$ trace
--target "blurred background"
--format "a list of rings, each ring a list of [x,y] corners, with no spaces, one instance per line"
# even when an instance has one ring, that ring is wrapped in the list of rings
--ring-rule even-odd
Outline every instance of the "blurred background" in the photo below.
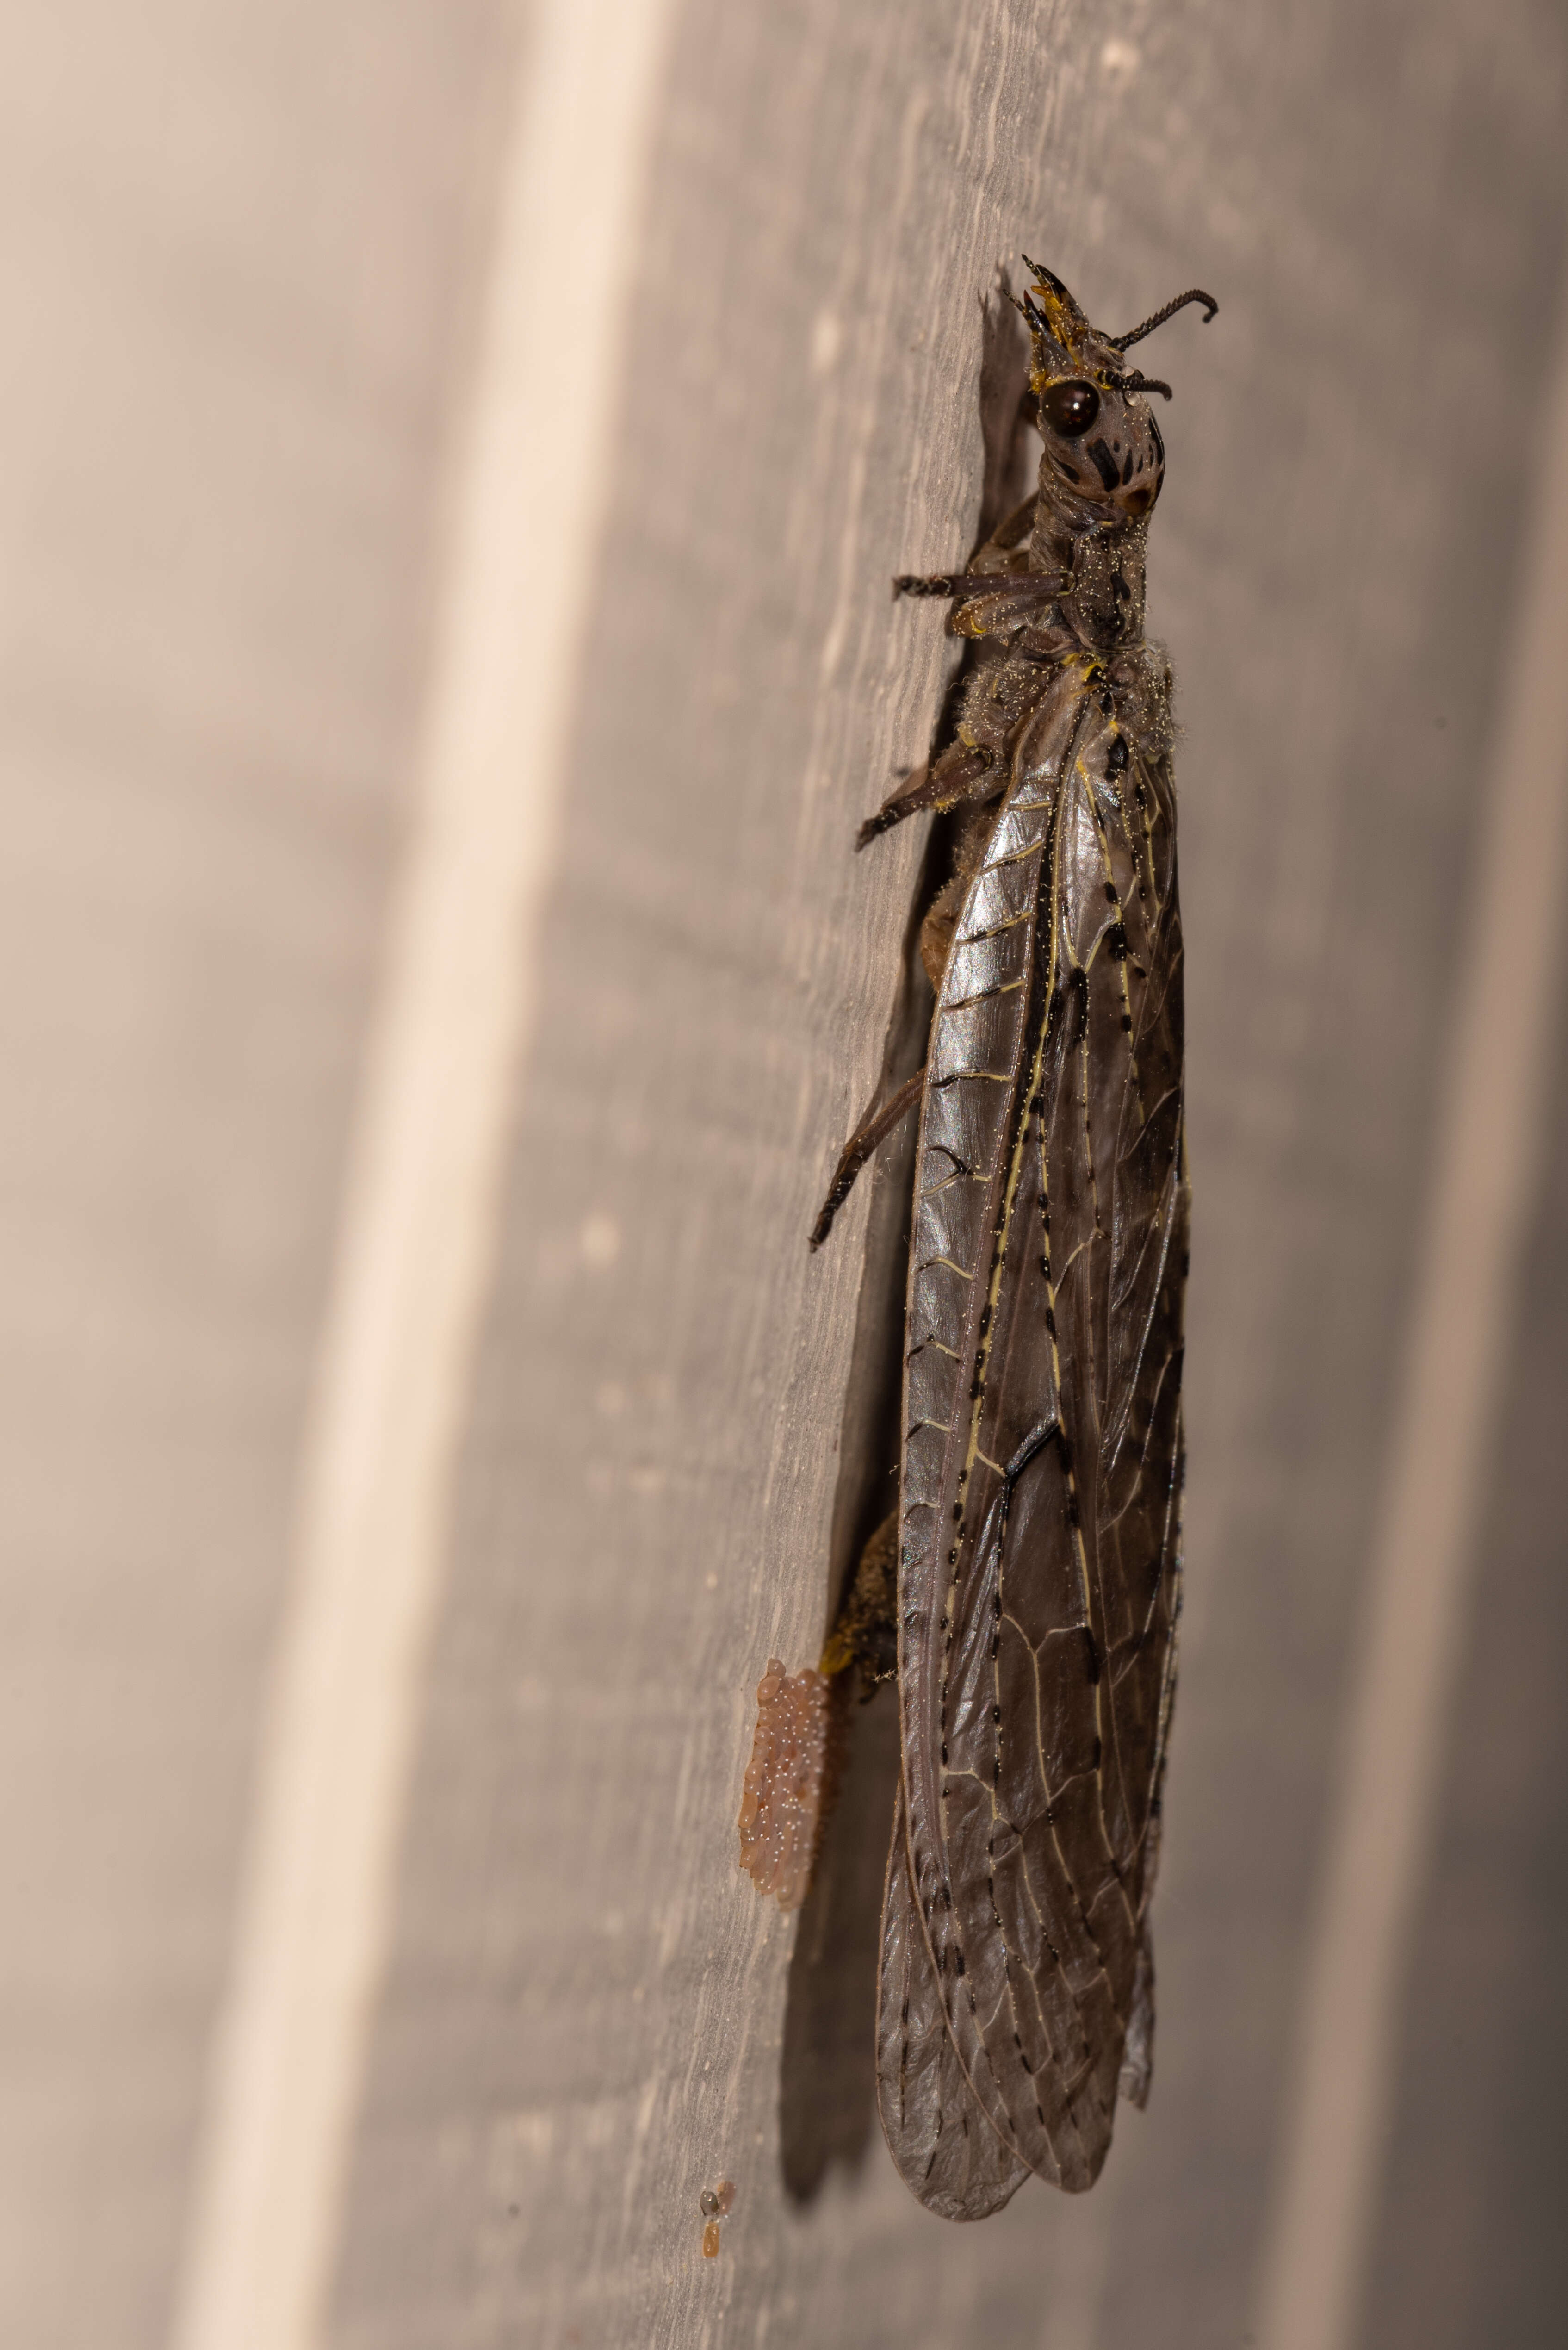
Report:
[[[1568,2326],[1568,957],[1567,22],[1550,0],[1335,0],[1275,12],[1225,0],[212,0],[0,9],[0,2337],[30,2350],[480,2350],[630,2344],[1005,2350],[1532,2350]],[[852,856],[854,826],[926,747],[952,656],[932,612],[891,604],[888,576],[961,556],[981,508],[982,303],[1024,248],[1117,330],[1196,281],[1220,301],[1161,330],[1168,475],[1151,544],[1149,613],[1178,671],[1195,1234],[1189,1356],[1188,1609],[1160,1895],[1156,2086],[1085,2199],[1033,2186],[978,2229],[931,2220],[894,2176],[871,2110],[871,1968],[892,1748],[885,1699],[867,1711],[821,1883],[797,1922],[767,1912],[735,1868],[734,1820],[763,1664],[814,1658],[847,1540],[886,1464],[850,1383],[884,1329],[896,1160],[808,1260],[809,1214],[897,1033],[918,838]],[[735,2184],[717,2259],[701,2258],[700,2194]]]

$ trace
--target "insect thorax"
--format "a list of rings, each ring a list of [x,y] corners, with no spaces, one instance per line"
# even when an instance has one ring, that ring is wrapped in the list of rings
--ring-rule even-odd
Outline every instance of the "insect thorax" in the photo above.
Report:
[[[1061,612],[1086,648],[1107,650],[1138,641],[1144,633],[1147,519],[1085,526],[1081,519],[1064,515],[1051,498],[1046,471],[1043,464],[1041,494],[1031,543],[1030,560],[1033,568],[1070,570],[1074,585],[1060,599]]]

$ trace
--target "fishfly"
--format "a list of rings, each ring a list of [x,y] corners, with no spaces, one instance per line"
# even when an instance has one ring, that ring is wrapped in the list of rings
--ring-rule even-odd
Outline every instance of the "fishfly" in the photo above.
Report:
[[[742,1866],[789,1906],[803,1898],[831,1776],[829,1680],[850,1668],[898,1682],[902,1761],[883,1902],[877,2057],[881,2122],[898,2168],[919,2200],[947,2218],[979,2219],[1002,2207],[1032,2172],[1069,2191],[1092,2185],[1108,2151],[1117,2093],[1142,2106],[1150,2084],[1154,2009],[1149,1916],[1174,1681],[1181,1568],[1183,1304],[1189,1220],[1183,1118],[1182,940],[1178,909],[1169,665],[1143,635],[1146,538],[1165,457],[1147,395],[1170,390],[1127,366],[1127,351],[1188,303],[1216,304],[1194,288],[1125,335],[1099,333],[1052,271],[1028,262],[1029,416],[1044,440],[1037,490],[958,573],[899,578],[900,593],[950,599],[954,629],[974,641],[950,743],[862,826],[858,846],[924,809],[952,815],[954,868],[926,913],[919,948],[937,996],[925,1067],[868,1116],[845,1150],[811,1241],[819,1245],[869,1153],[918,1104],[919,1125],[907,1305],[899,1507],[869,1544],[816,1670],[792,1676],[770,1659],[742,1815]]]

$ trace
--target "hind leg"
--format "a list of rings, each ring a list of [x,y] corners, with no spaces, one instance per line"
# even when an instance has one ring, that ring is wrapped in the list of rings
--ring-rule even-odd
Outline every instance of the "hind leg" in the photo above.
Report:
[[[843,1205],[861,1169],[880,1142],[893,1131],[920,1098],[926,1078],[923,1066],[896,1091],[887,1103],[870,1111],[844,1148],[828,1192],[807,1240],[814,1252],[826,1240],[839,1208]]]
[[[896,1508],[870,1536],[862,1552],[856,1575],[822,1652],[818,1669],[830,1678],[857,1666],[867,1699],[878,1683],[897,1677],[896,1611],[899,1513]]]

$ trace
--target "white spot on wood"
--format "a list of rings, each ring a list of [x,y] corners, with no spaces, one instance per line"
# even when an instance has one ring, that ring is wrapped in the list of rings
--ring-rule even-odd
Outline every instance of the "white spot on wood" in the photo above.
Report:
[[[622,1235],[619,1225],[612,1216],[601,1211],[593,1213],[585,1219],[579,1230],[578,1243],[582,1263],[591,1269],[601,1270],[614,1264],[620,1252]]]
[[[813,373],[819,378],[829,373],[836,362],[842,347],[843,330],[840,319],[833,310],[826,307],[818,311],[813,324],[811,344],[811,362]]]

